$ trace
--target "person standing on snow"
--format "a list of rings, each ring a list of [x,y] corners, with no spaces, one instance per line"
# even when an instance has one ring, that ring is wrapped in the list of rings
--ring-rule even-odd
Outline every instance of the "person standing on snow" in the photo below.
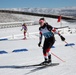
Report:
[[[26,39],[26,35],[27,29],[26,23],[25,22],[22,26],[21,32],[23,30],[24,30],[23,35],[24,33],[24,38],[22,39]]]
[[[42,40],[42,36],[46,37],[45,38],[43,46],[43,52],[44,58],[44,62],[41,63],[43,64],[48,64],[52,62],[51,57],[50,50],[55,42],[54,32],[55,33],[57,33],[60,37],[62,41],[65,41],[65,38],[53,27],[46,22],[45,23],[45,19],[44,18],[40,18],[39,23],[40,24],[39,31],[40,36],[39,37],[39,41],[38,45],[40,48]]]

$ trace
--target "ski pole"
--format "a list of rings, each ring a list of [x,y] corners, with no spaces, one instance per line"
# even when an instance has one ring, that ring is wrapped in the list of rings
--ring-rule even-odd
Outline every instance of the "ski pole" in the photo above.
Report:
[[[51,54],[63,62],[66,62],[63,60],[59,57],[53,53],[51,51]]]
[[[67,44],[68,44],[65,40],[64,42]]]
[[[53,53],[51,51],[51,54],[63,62],[66,62],[63,60],[59,57]],[[40,47],[42,47],[41,45]]]

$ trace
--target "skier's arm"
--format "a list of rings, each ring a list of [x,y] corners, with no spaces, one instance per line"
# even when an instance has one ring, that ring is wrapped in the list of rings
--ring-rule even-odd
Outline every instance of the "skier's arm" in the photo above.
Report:
[[[42,33],[40,31],[39,36],[39,41],[38,46],[40,47],[42,40]]]
[[[58,34],[63,42],[64,40],[65,42],[65,39],[59,32],[56,28],[52,28],[52,31]]]
[[[62,41],[65,41],[65,38],[60,34],[58,30],[50,25],[47,25],[48,30],[53,32],[59,35]]]

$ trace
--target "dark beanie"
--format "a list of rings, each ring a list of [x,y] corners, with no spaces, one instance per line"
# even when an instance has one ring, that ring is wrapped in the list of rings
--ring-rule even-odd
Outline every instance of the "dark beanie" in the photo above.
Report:
[[[40,18],[39,20],[46,20],[44,18]]]

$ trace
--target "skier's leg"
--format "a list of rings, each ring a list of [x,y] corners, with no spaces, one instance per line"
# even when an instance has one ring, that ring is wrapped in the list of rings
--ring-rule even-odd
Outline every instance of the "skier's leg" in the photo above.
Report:
[[[48,57],[48,63],[51,63],[52,62],[51,58],[51,54],[49,54]]]
[[[48,53],[50,49],[50,47],[48,50],[49,43],[48,45],[48,40],[46,38],[43,45],[43,51],[44,59],[45,61],[43,62],[48,63]]]
[[[44,40],[43,48],[43,52],[44,60],[47,61],[47,54],[46,50],[47,44],[46,40]]]
[[[52,62],[50,50],[52,47],[55,41],[55,38],[50,38],[47,44],[48,46],[47,50],[46,51],[48,55],[48,63]]]
[[[43,52],[44,60],[47,61],[47,53],[45,49],[43,49]]]
[[[24,30],[24,39],[26,39],[26,32]]]
[[[52,62],[51,58],[50,49],[50,48],[47,49],[48,59],[48,63]]]

